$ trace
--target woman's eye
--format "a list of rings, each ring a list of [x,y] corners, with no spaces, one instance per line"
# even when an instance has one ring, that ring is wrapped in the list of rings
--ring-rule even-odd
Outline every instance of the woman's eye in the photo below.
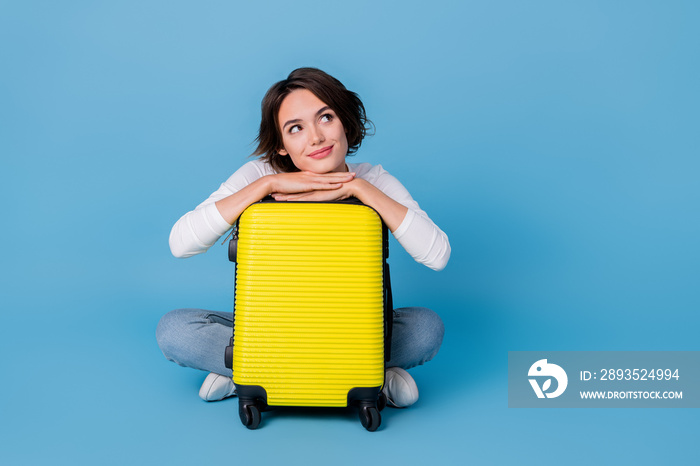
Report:
[[[332,120],[333,118],[334,117],[330,114],[325,114],[321,116],[321,121],[323,122],[327,122]]]
[[[298,132],[302,129],[301,128],[299,125],[295,125],[291,127],[290,126],[289,133],[293,134]]]

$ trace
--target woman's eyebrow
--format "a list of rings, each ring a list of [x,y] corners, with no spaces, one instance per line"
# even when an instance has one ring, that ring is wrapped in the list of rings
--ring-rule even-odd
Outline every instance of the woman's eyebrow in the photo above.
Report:
[[[300,119],[294,119],[288,121],[284,123],[283,127],[283,131],[288,125],[298,123],[303,121]],[[328,106],[324,106],[316,112],[315,116],[317,117],[321,114],[328,110],[332,109]]]

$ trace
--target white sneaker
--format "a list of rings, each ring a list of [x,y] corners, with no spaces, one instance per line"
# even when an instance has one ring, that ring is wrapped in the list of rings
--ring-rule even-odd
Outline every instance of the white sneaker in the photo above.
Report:
[[[417,386],[413,378],[405,370],[398,367],[391,367],[386,370],[384,387],[382,390],[386,396],[388,406],[403,408],[413,405],[419,399],[419,394]]]
[[[200,398],[206,401],[218,401],[236,395],[236,388],[233,383],[232,378],[211,372],[207,375],[200,389],[199,394]]]

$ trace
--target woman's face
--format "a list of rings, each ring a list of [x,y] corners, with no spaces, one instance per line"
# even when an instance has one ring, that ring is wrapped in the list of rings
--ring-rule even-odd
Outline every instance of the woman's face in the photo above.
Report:
[[[291,157],[295,166],[301,170],[317,173],[342,172],[346,171],[345,158],[348,151],[348,143],[344,127],[334,111],[311,92],[305,89],[297,89],[288,94],[282,102],[278,115],[283,144],[283,148],[279,150],[279,154]]]

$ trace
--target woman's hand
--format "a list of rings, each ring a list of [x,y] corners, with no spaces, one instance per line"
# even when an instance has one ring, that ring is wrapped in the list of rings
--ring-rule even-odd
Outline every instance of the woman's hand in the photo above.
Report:
[[[323,190],[316,190],[305,192],[291,194],[277,193],[273,193],[273,197],[278,201],[304,201],[319,202],[341,200],[353,196],[357,198],[365,204],[375,209],[380,215],[392,233],[399,227],[405,217],[407,212],[407,208],[390,198],[380,190],[364,179],[358,178],[353,178],[352,180],[342,183],[340,187]]]
[[[271,194],[276,195],[293,195],[303,193],[324,192],[337,190],[343,187],[343,184],[351,181],[355,178],[355,173],[349,172],[338,172],[319,174],[306,171],[301,172],[285,173],[270,175],[269,181]],[[291,199],[276,199],[279,200],[293,200]],[[330,199],[323,199],[328,200],[333,199],[332,195]]]
[[[240,190],[227,197],[216,202],[216,206],[223,219],[231,225],[248,206],[262,199],[269,194],[286,195],[314,192],[334,192],[342,188],[344,184],[354,179],[356,173],[337,173],[317,174],[309,172],[297,172],[263,176],[249,184]]]
[[[277,201],[299,201],[320,202],[341,200],[356,195],[354,188],[356,188],[358,183],[362,183],[364,180],[353,178],[344,182],[340,182],[328,184],[322,189],[314,189],[302,192],[291,192],[287,193],[279,192],[272,193],[273,198]]]

